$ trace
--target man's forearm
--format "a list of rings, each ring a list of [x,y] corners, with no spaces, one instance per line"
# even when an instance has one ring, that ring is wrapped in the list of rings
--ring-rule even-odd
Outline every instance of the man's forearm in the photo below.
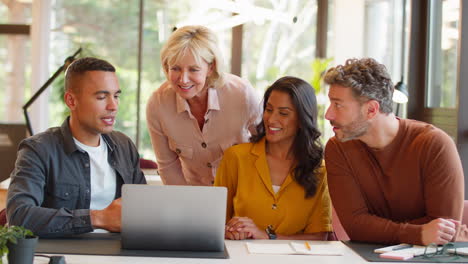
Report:
[[[31,230],[35,234],[41,237],[57,237],[61,236],[85,233],[93,231],[91,224],[91,221],[88,209],[70,210],[64,208],[56,209],[37,207],[28,207],[24,206],[18,208],[8,209],[8,220],[10,225],[21,225]]]

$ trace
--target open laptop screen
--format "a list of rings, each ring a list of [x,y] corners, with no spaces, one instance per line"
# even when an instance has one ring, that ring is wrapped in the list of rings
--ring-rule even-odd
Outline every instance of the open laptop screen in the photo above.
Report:
[[[223,187],[189,186],[165,186],[143,185],[131,185],[125,184],[122,190],[122,247],[128,249],[172,250],[185,251],[224,251],[224,235],[227,189]]]

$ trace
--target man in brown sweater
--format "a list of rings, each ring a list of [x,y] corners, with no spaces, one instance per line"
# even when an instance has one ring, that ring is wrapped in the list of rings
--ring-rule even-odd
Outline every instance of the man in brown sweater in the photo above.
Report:
[[[461,164],[454,141],[441,130],[429,124],[417,121],[397,118],[392,112],[393,84],[385,66],[372,59],[348,59],[345,64],[329,69],[324,78],[326,83],[330,84],[329,97],[331,104],[325,115],[333,127],[336,136],[327,141],[325,156],[329,187],[333,204],[342,223],[351,240],[392,244],[405,243],[427,245],[431,243],[443,244],[459,238],[465,241],[466,228],[460,226],[464,197],[464,178]]]

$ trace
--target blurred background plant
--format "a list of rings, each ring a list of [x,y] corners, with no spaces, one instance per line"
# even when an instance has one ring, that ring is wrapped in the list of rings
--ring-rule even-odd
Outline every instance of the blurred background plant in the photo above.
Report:
[[[317,124],[318,122],[318,127],[322,134],[321,140],[323,144],[328,140],[329,136],[327,129],[325,117],[325,112],[327,104],[326,86],[323,82],[323,77],[330,64],[333,60],[333,58],[317,58],[312,61],[311,65],[312,73],[312,77],[310,83],[314,89],[317,99],[318,115]]]

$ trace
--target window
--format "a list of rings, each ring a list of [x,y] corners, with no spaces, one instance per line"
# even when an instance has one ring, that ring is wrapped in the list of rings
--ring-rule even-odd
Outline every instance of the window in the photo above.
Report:
[[[8,19],[8,8],[5,4],[1,3],[3,4],[0,4],[0,23],[5,24],[9,22]]]
[[[116,67],[122,92],[117,121],[115,128],[129,136],[136,144],[137,132],[137,102],[139,31],[139,5],[134,1],[87,1],[83,0],[63,1],[56,0],[53,4],[52,32],[51,37],[51,72],[63,64],[64,60],[80,47],[84,48],[81,56],[95,56],[107,60]],[[174,28],[189,24],[202,24],[213,29],[217,34],[224,57],[228,66],[231,47],[231,31],[229,20],[233,14],[215,2],[209,2],[201,1],[177,1],[177,3],[161,1],[145,1],[144,12],[142,62],[140,91],[139,151],[144,158],[155,159],[147,129],[145,112],[147,100],[151,95],[166,79],[160,64],[159,52]],[[51,126],[58,126],[68,114],[68,109],[63,102],[63,76],[53,83],[50,104]]]
[[[392,78],[394,84],[400,81],[404,75],[407,57],[405,56],[406,42],[408,34],[404,28],[405,10],[407,10],[409,1],[401,0],[334,0],[332,14],[332,27],[333,31],[331,35],[330,56],[334,58],[333,65],[342,64],[349,58],[356,58],[371,57],[385,65]],[[326,138],[333,135],[329,126],[324,128]]]
[[[24,122],[22,107],[25,102],[25,98],[30,97],[30,91],[31,65],[30,58],[31,44],[29,35],[19,34],[2,34],[0,37],[0,67],[2,70],[0,73],[0,82],[3,86],[0,90],[1,105],[0,110],[0,122],[15,123]],[[0,3],[0,23],[5,24],[26,24],[31,22],[31,5],[12,1],[7,5]]]
[[[115,65],[123,93],[121,99],[116,128],[131,137],[135,142],[139,139],[138,148],[144,158],[154,159],[154,155],[146,126],[145,110],[148,98],[166,79],[160,64],[159,51],[175,27],[191,24],[199,24],[207,26],[216,32],[224,58],[225,71],[230,73],[232,43],[233,39],[232,27],[243,25],[242,77],[248,78],[262,95],[267,85],[284,75],[294,75],[310,81],[313,72],[311,65],[315,56],[316,18],[317,0],[287,0],[283,1],[251,0],[240,1],[220,0],[144,1],[143,13],[144,17],[142,36],[141,62],[139,59],[139,28],[140,10],[139,1],[128,1],[51,0],[50,30],[50,51],[48,55],[48,70],[51,75],[63,64],[65,59],[81,47],[83,51],[79,56],[94,56],[105,59]],[[68,114],[68,109],[63,101],[64,85],[63,74],[49,86],[48,113],[49,117],[41,114],[40,118],[49,119],[48,126],[59,126]],[[29,82],[31,45],[27,39],[25,47],[15,50],[25,58],[23,74],[25,78],[21,87],[30,87]],[[0,36],[0,66],[7,70],[11,66],[7,41],[8,37]],[[21,94],[21,101],[15,109],[21,110],[25,98],[29,99],[32,93],[27,90]],[[6,17],[9,10],[5,5],[0,5],[0,21]],[[0,81],[7,83],[8,74],[4,70],[0,74]],[[1,98],[7,98],[6,93],[16,91],[15,89],[0,90]],[[2,119],[7,115],[8,107],[0,107],[0,115]],[[25,17],[31,21],[31,4],[22,4],[30,13]],[[137,105],[138,85],[140,89],[140,103]],[[20,113],[19,122],[25,120]],[[268,44],[266,39],[274,42]],[[40,97],[48,97],[44,94]]]
[[[402,0],[381,0],[377,1],[373,0],[367,0],[365,4],[365,19],[364,36],[365,40],[364,51],[364,56],[373,58],[386,66],[395,83],[398,82],[403,74],[401,67],[401,56],[403,47],[402,42],[402,23],[404,10],[402,7]]]
[[[132,120],[136,118],[136,106],[135,102],[137,77],[138,27],[138,18],[139,6],[132,1],[55,1],[52,6],[53,8],[51,25],[52,29],[50,40],[51,53],[50,62],[50,72],[55,72],[57,68],[63,64],[65,59],[74,53],[79,47],[83,48],[82,56],[94,56],[107,60],[117,68],[117,73],[122,91],[116,129],[126,134],[131,138],[135,138],[135,131]],[[51,98],[49,106],[50,118],[50,126],[59,126],[68,114],[68,110],[63,101],[63,75],[52,84]]]
[[[317,4],[315,0],[283,1],[276,1],[256,0],[252,2],[252,6],[244,9],[246,15],[252,19],[244,25],[244,35],[242,69],[243,76],[249,79],[253,86],[262,92],[278,78],[287,75],[297,76],[309,82],[312,77],[312,63],[315,57],[316,19]]]
[[[346,59],[353,58],[371,57],[375,59],[386,66],[395,83],[399,81],[403,72],[402,65],[403,36],[402,32],[403,28],[404,10],[404,0],[356,0],[352,1],[342,0],[333,0],[332,25],[333,30],[331,38],[333,45],[330,47],[331,55],[335,60],[334,64],[340,64],[344,63]]]
[[[426,106],[430,108],[455,108],[457,99],[458,44],[459,36],[458,31],[460,8],[460,1],[456,0],[431,0],[429,6],[429,27],[427,81],[427,85]]]

